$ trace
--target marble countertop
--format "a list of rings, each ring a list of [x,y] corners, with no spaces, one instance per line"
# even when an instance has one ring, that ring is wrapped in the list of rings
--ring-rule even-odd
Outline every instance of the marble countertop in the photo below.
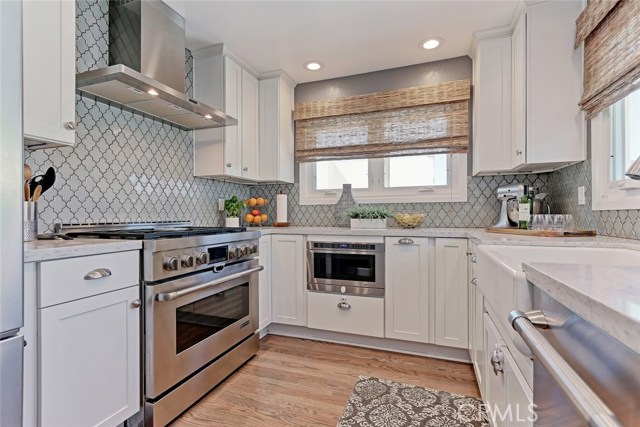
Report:
[[[640,266],[619,266],[548,263],[523,263],[523,269],[529,281],[574,312],[597,326],[636,352],[640,354],[640,280]]]
[[[36,262],[59,259],[102,254],[132,250],[140,250],[143,244],[139,241],[127,240],[73,239],[75,240],[42,240],[24,243],[24,263]]]
[[[572,237],[566,238],[522,236],[507,234],[489,233],[483,228],[421,228],[413,229],[391,228],[376,230],[355,230],[344,227],[257,227],[256,230],[261,231],[263,235],[278,234],[330,235],[365,236],[383,236],[437,237],[468,238],[477,244],[494,245],[541,246],[569,246],[626,248],[640,250],[640,240],[617,238],[604,236],[586,237]]]

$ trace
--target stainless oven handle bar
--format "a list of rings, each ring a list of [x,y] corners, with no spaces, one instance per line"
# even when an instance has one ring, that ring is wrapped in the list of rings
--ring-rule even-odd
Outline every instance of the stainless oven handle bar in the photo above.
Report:
[[[259,272],[263,270],[264,266],[259,266],[248,270],[226,276],[218,280],[212,281],[201,285],[195,286],[177,291],[157,294],[155,299],[160,302],[169,301],[201,291],[218,285],[223,283]]]
[[[543,336],[537,329],[533,322],[540,325],[539,327],[545,327],[539,320],[545,315],[539,311],[524,313],[518,310],[514,310],[509,315],[509,321],[514,329],[519,333],[536,358],[558,385],[574,407],[584,418],[590,427],[623,427],[620,422],[609,408],[592,390]]]

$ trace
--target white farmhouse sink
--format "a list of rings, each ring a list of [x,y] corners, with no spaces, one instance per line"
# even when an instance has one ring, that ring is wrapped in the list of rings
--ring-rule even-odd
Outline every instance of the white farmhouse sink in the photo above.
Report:
[[[513,330],[507,319],[508,314],[515,309],[526,311],[534,309],[532,302],[533,285],[529,284],[522,269],[522,263],[538,262],[572,264],[630,265],[635,266],[640,265],[640,251],[627,249],[605,248],[564,247],[524,246],[479,245],[477,255],[477,283],[483,293],[487,310],[504,337],[510,337],[512,341],[506,343],[528,382],[532,385],[532,363],[517,349],[526,349],[517,333]]]

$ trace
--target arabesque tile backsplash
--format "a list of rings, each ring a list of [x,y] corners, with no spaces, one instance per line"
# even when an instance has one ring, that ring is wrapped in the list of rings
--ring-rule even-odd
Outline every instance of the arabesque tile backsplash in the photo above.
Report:
[[[77,129],[75,147],[25,152],[25,159],[33,168],[35,173],[43,173],[50,165],[55,168],[58,176],[55,186],[45,194],[40,203],[40,232],[51,230],[55,222],[85,222],[189,220],[198,225],[222,225],[222,215],[217,209],[217,199],[237,195],[243,198],[253,195],[263,195],[273,200],[264,211],[275,217],[275,196],[281,187],[289,196],[289,222],[297,226],[335,226],[333,205],[302,206],[298,204],[298,184],[250,186],[193,177],[193,132],[184,131],[77,95],[76,101]],[[573,213],[581,227],[597,229],[600,234],[638,239],[640,234],[637,210],[592,212],[590,205],[578,206],[575,194],[578,185],[585,185],[590,198],[591,181],[590,162],[584,162],[550,174],[483,177],[468,177],[468,201],[464,203],[414,203],[385,205],[392,212],[426,212],[426,219],[422,227],[485,227],[494,223],[499,213],[500,205],[494,194],[498,186],[514,182],[528,184],[549,193],[554,211]],[[106,0],[77,0],[76,5],[76,68],[78,72],[108,66],[108,5]],[[191,53],[187,50],[185,91],[191,95],[193,74]]]

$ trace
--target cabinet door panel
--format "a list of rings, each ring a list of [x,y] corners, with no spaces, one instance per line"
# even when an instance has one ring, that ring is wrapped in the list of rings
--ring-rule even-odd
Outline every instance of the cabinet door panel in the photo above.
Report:
[[[436,239],[435,278],[435,344],[463,348],[467,348],[468,342],[468,310],[467,259],[466,255],[467,245],[467,239]]]
[[[242,177],[250,179],[259,179],[259,164],[258,117],[259,113],[258,96],[259,89],[257,79],[246,71],[242,69],[242,95],[241,110],[242,122],[241,126],[242,156]]]
[[[224,144],[226,174],[233,176],[241,176],[241,131],[243,124],[241,113],[242,91],[242,68],[235,62],[226,56],[224,59],[224,69],[225,113],[238,119],[238,125],[225,127],[225,146]]]
[[[54,0],[45,2],[29,0],[23,3],[23,73],[24,133],[25,139],[50,144],[72,145],[75,141],[75,131],[64,126],[75,125],[75,1]]]
[[[429,338],[428,330],[429,322],[428,316],[429,310],[429,274],[428,239],[420,238],[412,238],[413,244],[399,243],[407,240],[400,238],[385,238],[385,245],[385,337],[421,342],[428,342]]]
[[[302,235],[272,235],[272,322],[294,325],[306,326],[306,285],[304,271],[305,267],[304,256],[304,240]]]
[[[261,236],[259,242],[259,262],[265,269],[259,273],[259,326],[258,330],[262,330],[271,323],[272,307],[271,273],[271,265],[272,261],[271,252],[271,236]]]
[[[512,41],[513,77],[513,134],[511,150],[511,168],[517,167],[525,163],[526,155],[526,105],[527,101],[526,90],[526,14],[523,14],[518,20],[513,32]]]
[[[39,310],[40,344],[40,426],[111,426],[119,424],[137,412],[140,408],[140,308],[132,308],[131,303],[139,297],[139,286],[132,287]]]

